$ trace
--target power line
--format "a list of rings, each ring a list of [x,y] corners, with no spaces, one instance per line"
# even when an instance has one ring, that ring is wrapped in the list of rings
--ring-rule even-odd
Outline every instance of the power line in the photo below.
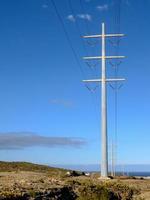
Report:
[[[91,31],[90,27],[89,26],[88,20],[86,19],[84,20],[85,28],[88,35]],[[88,15],[87,14],[85,11],[84,5],[82,0],[79,0],[81,11],[84,15]],[[92,40],[91,41],[87,41],[87,45],[88,44],[92,46],[94,43],[94,45],[98,42],[96,42]],[[92,62],[87,62],[90,64],[88,65],[95,66],[95,64],[93,60]],[[92,54],[94,51],[91,51]],[[96,67],[92,68],[95,69],[95,68]],[[96,71],[95,74],[96,76]]]
[[[79,67],[81,73],[84,78],[85,76],[85,74],[80,63],[79,58],[78,60],[78,55],[75,50],[72,43],[68,33],[66,29],[65,25],[63,21],[63,19],[60,14],[54,1],[55,0],[51,0],[51,2],[52,4],[56,14],[59,20],[65,34],[67,40],[71,49],[77,64]]]
[[[67,40],[72,51],[74,56],[77,63],[80,68],[81,73],[84,78],[85,76],[85,75],[79,60],[78,57],[78,56],[74,48],[68,33],[66,29],[65,25],[61,16],[54,1],[55,0],[51,0],[53,6],[57,16],[60,22],[60,24],[61,24]],[[69,1],[69,5],[72,12],[75,16],[75,13],[71,3],[71,1]],[[79,33],[79,37],[81,37],[81,32],[78,24],[76,24],[76,27],[80,34]],[[87,52],[86,47],[84,47],[84,50]],[[84,44],[82,45],[84,46]]]
[[[80,6],[83,14],[85,15],[86,14],[82,0],[79,0]],[[86,20],[84,20],[86,28],[87,34],[91,33],[90,32],[89,26],[88,25],[88,21]]]
[[[79,35],[79,37],[83,47],[83,49],[87,56],[89,55],[87,48],[81,36],[82,36],[81,30],[79,24],[77,20],[75,19],[74,23],[76,27],[77,32]],[[72,1],[70,0],[68,0],[69,7],[71,11],[71,12],[75,18],[76,15],[72,4]],[[97,64],[98,63],[92,63],[92,64],[88,62],[85,63],[89,66],[91,72],[93,72],[93,68],[95,68]],[[96,73],[95,74],[96,76]]]
[[[94,73],[94,74],[91,75],[94,76],[92,75],[97,76],[96,66],[99,62],[100,61],[96,61],[96,64],[94,60],[90,60],[92,61],[86,61],[88,66],[91,67],[89,66],[93,67]],[[91,29],[90,29],[88,21],[85,19],[84,21],[85,27],[87,34],[91,33]],[[87,13],[86,14],[84,5],[83,0],[79,0],[81,11],[85,16]],[[90,45],[95,43],[92,38],[89,40],[93,41],[91,43],[88,39],[87,43],[90,44]],[[98,98],[97,94],[96,96],[95,94],[96,98],[93,99],[93,102],[95,102],[95,104],[97,104],[96,101]],[[96,52],[94,47],[94,51],[92,48],[91,53],[91,54],[95,54]],[[96,106],[97,108],[97,105],[95,105]],[[93,95],[92,96],[93,98]]]
[[[75,24],[77,32],[78,32],[80,39],[82,43],[83,49],[85,51],[86,55],[89,55],[87,48],[81,36],[82,35],[81,30],[79,24],[77,20],[75,20],[74,24]],[[87,88],[91,93],[93,107],[93,109],[95,105],[95,109],[94,109],[96,113],[96,119],[98,115],[97,111],[96,100],[94,97],[96,97],[92,94],[94,93],[95,95],[96,89],[98,86],[97,84],[96,87],[93,88],[93,89],[87,85],[85,85]],[[75,18],[75,15],[76,17],[75,11],[73,7],[72,2],[71,0],[68,0],[69,7],[71,11],[71,12]],[[93,72],[93,69],[91,69],[92,65],[94,69],[95,67],[96,69],[96,65],[95,63],[91,65],[91,63],[87,62],[87,65],[90,67],[90,72]],[[81,6],[83,10],[83,5],[81,1],[80,4],[82,4],[82,6]],[[86,24],[86,28],[88,26],[87,22]],[[96,76],[96,70],[94,75]],[[82,11],[85,12],[85,11],[86,10]]]
[[[79,32],[79,36],[82,43],[83,49],[86,53],[88,56],[88,51],[87,50],[84,42],[82,38],[82,34],[78,23],[76,19],[75,22],[74,21],[78,34]],[[71,11],[71,12],[75,18],[76,15],[73,7],[72,4],[71,0],[68,0],[69,7]]]
[[[118,142],[118,85],[119,84],[115,83],[115,92],[114,90],[115,94],[115,138],[116,148],[117,148]],[[117,7],[116,10],[116,29],[118,30],[116,30],[119,34],[120,32],[120,28],[121,12],[121,0],[117,0],[116,3],[117,4],[116,7]],[[115,70],[114,74],[117,79],[118,75],[118,64],[116,61],[116,66],[114,70]],[[115,52],[118,56],[119,52],[119,44],[118,42],[115,48],[116,49]],[[117,149],[116,150],[116,155],[117,153]],[[117,155],[116,156],[117,158]]]
[[[87,46],[86,46],[84,41],[83,40],[81,36],[82,36],[82,33],[77,19],[75,18],[75,19],[74,23],[76,27],[77,32],[79,36],[80,40],[82,44],[83,49],[87,56],[89,55],[87,48]],[[96,63],[86,62],[86,63],[89,67],[90,68],[90,72],[91,72],[94,74],[91,74],[96,76],[96,71],[93,69],[96,69],[97,61]],[[71,13],[72,13],[74,17],[76,16],[75,11],[73,7],[72,2],[71,0],[68,0],[69,7],[71,11]],[[95,73],[93,73],[94,71]],[[82,6],[83,8],[83,5]]]
[[[117,156],[118,138],[118,92],[121,87],[120,85],[119,87],[117,81],[112,88],[113,88],[114,92],[114,136],[112,140],[112,158],[113,162],[112,163],[114,166],[111,167],[114,169],[114,176],[115,174],[115,167],[117,160]],[[120,33],[120,29],[121,15],[121,0],[116,0],[114,3],[113,8],[114,6],[114,19],[112,16],[113,22],[114,33],[115,32]],[[115,55],[118,55],[119,53],[119,45],[120,41],[119,38],[115,38],[112,44],[113,44],[115,51]],[[115,61],[113,65],[114,71],[114,75],[116,79],[118,76],[118,68],[121,63],[117,61]],[[115,155],[115,159],[114,157]]]

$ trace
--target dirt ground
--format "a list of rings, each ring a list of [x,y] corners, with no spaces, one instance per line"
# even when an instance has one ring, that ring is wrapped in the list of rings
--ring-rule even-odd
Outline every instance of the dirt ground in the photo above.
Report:
[[[135,179],[132,179],[128,180],[124,180],[120,181],[130,186],[136,187],[137,189],[141,190],[141,194],[134,198],[136,199],[139,200],[137,199],[141,200],[143,199],[144,200],[150,200],[150,179],[140,180],[141,179],[137,180],[139,179],[133,180]]]
[[[21,189],[25,191],[26,190],[34,189],[39,190],[45,190],[54,187],[60,187],[64,185],[65,181],[65,179],[61,179],[52,177],[48,174],[47,173],[29,172],[23,172],[19,171],[21,172],[0,172],[0,191],[5,191],[10,190],[13,192]],[[114,182],[119,182],[125,184],[129,186],[134,187],[141,191],[141,193],[137,196],[134,197],[135,200],[150,200],[150,179],[145,180],[137,179],[127,179],[123,180],[116,179],[112,180],[108,180]],[[94,180],[94,178],[97,183],[98,181],[98,179],[93,177],[82,177],[82,176],[78,178],[81,179],[90,179]]]

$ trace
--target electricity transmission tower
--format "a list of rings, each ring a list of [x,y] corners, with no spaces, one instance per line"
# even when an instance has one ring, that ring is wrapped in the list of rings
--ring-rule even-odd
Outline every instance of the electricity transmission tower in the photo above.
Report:
[[[83,36],[83,38],[101,38],[102,40],[102,54],[101,56],[87,57],[83,57],[84,60],[93,60],[101,59],[102,63],[101,70],[101,78],[99,79],[83,80],[83,82],[92,83],[96,82],[101,83],[101,177],[103,178],[107,178],[108,176],[108,151],[107,132],[107,83],[112,82],[120,81],[124,81],[126,79],[120,78],[107,78],[106,75],[106,59],[120,59],[126,57],[124,56],[107,56],[106,53],[106,38],[117,37],[121,37],[125,35],[123,34],[106,34],[105,31],[105,25],[106,24],[102,23],[102,34],[100,35],[95,35]]]

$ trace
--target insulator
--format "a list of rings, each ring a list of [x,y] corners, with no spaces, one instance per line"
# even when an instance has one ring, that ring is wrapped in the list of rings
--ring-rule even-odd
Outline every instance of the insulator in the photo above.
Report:
[[[119,85],[118,90],[122,88],[124,84],[120,84],[120,87]]]
[[[122,61],[117,62],[113,63],[110,61],[109,60],[109,64],[113,67],[119,66],[122,62]]]
[[[120,84],[118,87],[118,84],[114,86],[111,84],[108,85],[112,88],[112,89],[116,91],[120,90],[123,86],[123,84]]]
[[[114,90],[115,89],[113,85],[111,84],[108,85]]]
[[[99,62],[94,63],[94,64],[90,62],[86,62],[86,63],[89,67],[93,69],[94,68],[95,68],[98,63]]]
[[[87,44],[91,46],[93,46],[97,45],[98,42],[96,41],[87,40]]]
[[[98,86],[98,84],[96,87],[92,88],[90,88],[87,84],[85,85],[88,90],[93,93],[95,92]]]
[[[115,41],[109,40],[109,41],[112,45],[112,46],[116,47],[119,46],[121,39],[118,39],[118,40],[114,42]]]

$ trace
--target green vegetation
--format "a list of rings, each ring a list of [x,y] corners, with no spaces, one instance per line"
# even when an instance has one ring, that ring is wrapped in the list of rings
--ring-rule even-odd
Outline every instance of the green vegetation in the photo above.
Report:
[[[35,172],[46,173],[52,177],[52,176],[59,177],[63,177],[66,173],[67,170],[58,168],[51,167],[43,165],[35,164],[27,162],[6,162],[0,161],[0,172],[13,172],[26,171]]]
[[[110,187],[106,187],[106,186],[102,184],[96,185],[89,182],[90,183],[79,184],[81,183],[74,183],[76,184],[77,187],[74,187],[75,185],[69,186],[64,186],[60,188],[54,188],[47,191],[39,192],[32,190],[26,191],[26,193],[22,194],[16,194],[11,192],[7,192],[7,191],[1,193],[0,196],[4,199],[24,200],[37,199],[44,199],[63,200],[132,200],[133,196],[134,190],[128,187],[122,185],[118,185],[117,188],[114,184],[114,188]]]
[[[108,181],[109,182],[103,182],[87,179],[88,180],[83,179],[85,180],[77,180],[69,181],[68,184],[72,185],[72,186],[77,194],[77,200],[132,200],[133,196],[134,193],[135,195],[138,191],[136,189],[129,187],[126,185],[120,183]]]
[[[6,162],[0,161],[0,170],[1,172],[8,171],[18,171],[16,170],[22,171],[20,170],[25,171],[43,171],[47,170],[46,171],[50,169],[48,166],[39,165],[26,162]]]
[[[27,162],[6,162],[0,161],[0,172],[11,171],[35,171],[44,172],[48,172],[52,170],[59,170],[60,169],[47,166],[43,165],[35,164]],[[61,170],[66,171],[67,170],[62,169]]]
[[[0,172],[9,172],[7,173],[5,173],[8,181],[10,180],[9,178],[12,177],[10,187],[6,184],[5,186],[1,185],[2,188],[0,192],[0,198],[9,200],[10,199],[19,200],[42,199],[65,200],[132,200],[134,195],[139,191],[122,183],[118,180],[101,181],[96,177],[88,177],[80,175],[77,173],[73,172],[71,176],[66,176],[67,170],[63,169],[55,168],[42,165],[35,164],[24,162],[0,162]],[[27,170],[30,175],[25,177],[24,175],[27,174]],[[10,177],[8,178],[9,173],[12,172]],[[3,177],[4,175],[0,177],[5,180]],[[19,179],[20,175],[22,177]],[[33,175],[34,181],[32,178]]]
[[[83,185],[79,187],[79,195],[78,200],[86,200],[84,199],[89,200],[118,200],[117,196],[111,191],[110,191],[105,187],[101,185],[95,185],[85,184],[87,185]]]

